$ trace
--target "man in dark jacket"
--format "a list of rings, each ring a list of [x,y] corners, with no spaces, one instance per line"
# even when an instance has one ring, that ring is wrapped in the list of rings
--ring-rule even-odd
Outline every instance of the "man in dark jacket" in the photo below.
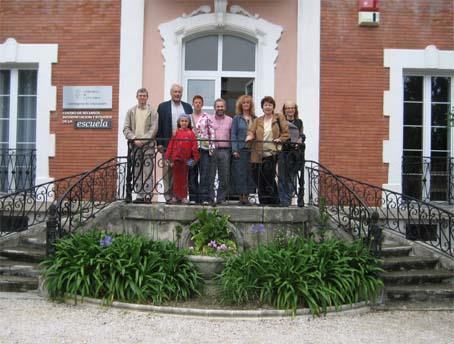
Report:
[[[193,110],[190,104],[182,101],[181,100],[183,88],[180,84],[173,84],[170,90],[171,100],[161,103],[158,107],[157,111],[159,115],[158,120],[157,143],[159,151],[164,154],[166,150],[171,137],[172,137],[177,128],[177,121],[180,115],[185,114],[192,114]],[[164,163],[163,170],[164,195],[166,202],[170,202],[172,198],[172,168]]]

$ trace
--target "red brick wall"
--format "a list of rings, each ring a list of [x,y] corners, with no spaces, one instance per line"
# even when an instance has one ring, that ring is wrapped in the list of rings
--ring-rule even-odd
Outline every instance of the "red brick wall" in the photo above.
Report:
[[[321,84],[320,127],[320,162],[339,174],[378,184],[387,183],[387,167],[383,162],[383,140],[388,139],[388,118],[383,116],[383,92],[389,89],[389,71],[383,67],[383,54],[385,48],[414,49],[422,49],[431,44],[442,50],[454,50],[454,7],[451,0],[388,0],[380,2],[380,25],[374,28],[358,26],[357,0],[322,0],[321,13]]]
[[[57,111],[51,114],[51,132],[56,134],[56,157],[50,159],[50,176],[57,178],[62,177],[88,169],[116,155],[117,148],[120,33],[120,0],[79,1],[73,0],[0,0],[0,42],[4,42],[8,37],[12,37],[19,43],[58,43],[58,63],[54,64],[52,70],[52,84],[57,87]],[[99,85],[112,86],[112,111],[101,111],[101,115],[112,115],[112,130],[74,129],[72,124],[62,124],[62,98],[63,86],[88,86]]]

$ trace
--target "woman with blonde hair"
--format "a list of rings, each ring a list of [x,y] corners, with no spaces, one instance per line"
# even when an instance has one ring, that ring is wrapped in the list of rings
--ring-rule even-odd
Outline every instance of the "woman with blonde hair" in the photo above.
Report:
[[[279,157],[278,168],[279,172],[278,185],[279,197],[281,206],[290,206],[294,196],[298,195],[298,205],[301,205],[301,185],[299,185],[298,174],[301,169],[304,162],[303,159],[302,151],[303,123],[298,114],[298,105],[292,101],[286,101],[282,107],[282,111],[287,121],[291,138],[290,143],[284,144],[284,148]]]
[[[245,141],[246,141],[247,131],[251,126],[255,118],[255,109],[253,100],[250,95],[243,95],[238,98],[236,105],[236,114],[233,119],[231,131],[232,149],[232,154],[233,158],[231,168],[231,192],[235,195],[239,195],[240,204],[249,205],[249,194],[255,192],[255,182],[252,176],[252,168],[250,160],[251,151]]]

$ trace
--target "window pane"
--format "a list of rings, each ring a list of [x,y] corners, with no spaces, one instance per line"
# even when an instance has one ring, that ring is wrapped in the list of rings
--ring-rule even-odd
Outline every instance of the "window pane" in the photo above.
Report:
[[[218,70],[218,36],[212,35],[211,36],[207,36],[196,38],[186,42],[185,47],[185,70],[195,70],[214,71]]]
[[[255,44],[245,39],[239,37],[224,35],[223,38],[223,62],[222,69],[225,71],[255,71]]]
[[[18,94],[21,95],[36,95],[37,93],[37,71],[35,70],[19,70],[19,89]]]
[[[449,161],[448,156],[448,152],[432,152],[431,157],[431,167],[430,165],[431,172],[446,172],[448,169],[448,163]]]
[[[22,143],[27,142],[35,142],[36,134],[36,129],[35,131],[36,124],[35,120],[18,120],[17,125],[17,141]],[[18,147],[16,148],[19,148],[19,144]]]
[[[10,100],[9,96],[0,96],[0,118],[9,118],[9,104],[10,106],[9,100]]]
[[[8,143],[9,139],[9,120],[0,120],[0,143]]]
[[[18,118],[36,118],[36,97],[34,96],[19,96],[18,99]]]
[[[423,104],[421,103],[404,103],[404,125],[422,125],[423,113]]]
[[[432,104],[431,125],[434,126],[447,126],[448,124],[448,116],[449,108],[448,104]]]
[[[10,91],[10,71],[8,70],[0,70],[0,95],[9,95]]]
[[[433,77],[431,78],[432,90],[432,102],[449,102],[450,84],[450,78],[446,77]]]
[[[420,127],[404,127],[404,143],[403,148],[406,149],[422,149],[422,128]]]
[[[29,151],[34,150],[36,146],[35,143],[18,143],[16,146],[17,150],[19,150],[23,152],[25,151]]]
[[[212,107],[214,103],[215,97],[215,80],[188,80],[188,102],[191,103],[192,99],[195,95],[201,95],[204,99],[204,106]]]
[[[431,150],[447,150],[448,145],[447,144],[447,128],[432,128],[431,133]]]
[[[421,174],[422,172],[423,161],[422,156],[422,152],[420,151],[404,151],[403,153],[402,168],[402,173],[410,174],[415,173]]]
[[[242,95],[247,93],[250,85],[253,83],[254,79],[252,78],[241,78],[225,77],[221,79],[221,97],[226,101],[227,105],[227,109],[226,113],[230,115],[235,115],[235,108],[237,99]]]
[[[404,101],[422,101],[423,95],[423,77],[419,76],[407,76],[405,77],[404,78]]]

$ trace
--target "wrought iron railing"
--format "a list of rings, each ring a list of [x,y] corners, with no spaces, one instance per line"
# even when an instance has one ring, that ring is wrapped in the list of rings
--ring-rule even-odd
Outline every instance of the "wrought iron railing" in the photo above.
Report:
[[[253,154],[257,151],[255,144],[269,143],[276,146],[273,154],[257,163],[248,163],[249,167],[245,167],[239,181],[235,179],[239,174],[230,173],[234,168],[236,162],[229,149],[226,150],[229,161],[227,168],[228,172],[227,185],[223,185],[223,180],[213,170],[211,161],[210,171],[200,174],[200,185],[193,192],[190,185],[187,201],[195,199],[195,203],[206,203],[213,204],[219,201],[238,201],[239,194],[236,187],[243,179],[248,181],[248,203],[253,204],[279,205],[286,206],[292,205],[304,206],[304,173],[300,173],[304,166],[304,143],[279,144],[263,141],[255,141],[252,145],[242,148],[240,154]],[[145,140],[134,140],[128,142],[128,173],[126,198],[128,202],[139,199],[149,203],[169,202],[172,192],[166,189],[166,179],[170,173],[165,167],[169,162],[165,158],[164,153],[159,152],[155,144],[149,144],[142,147],[137,147],[134,142],[140,142]],[[235,141],[212,140],[214,144],[232,145]],[[202,182],[208,180],[206,189],[201,186]],[[207,151],[199,150],[200,154],[208,154]],[[201,159],[197,166],[205,165]],[[208,159],[215,159],[215,154]]]
[[[54,204],[58,197],[62,194],[82,176],[86,172],[74,175],[38,185],[19,191],[4,195],[0,197],[0,237],[10,233],[25,230],[29,227],[46,222],[48,213],[51,205]]]
[[[356,239],[363,239],[370,244],[374,251],[380,251],[379,240],[380,233],[376,227],[377,216],[364,200],[356,194],[355,190],[348,185],[344,180],[335,175],[322,165],[314,161],[306,161],[307,184],[308,204],[321,208],[326,212],[335,224]]]
[[[432,203],[421,201],[413,197],[345,177],[339,176],[337,177],[346,185],[372,209],[379,213],[379,223],[382,228],[402,234],[408,239],[413,240],[419,240],[441,252],[453,257],[454,255],[454,214]]]
[[[8,194],[17,191],[31,188],[34,184],[35,180],[36,160],[36,149],[0,149],[0,193]]]
[[[76,228],[83,225],[97,213],[113,202],[126,199],[126,193],[127,157],[117,157],[109,160],[82,175],[64,191],[56,203],[57,232],[58,238],[73,232]]]
[[[453,178],[454,164],[454,159],[441,156],[426,157],[416,156],[404,156],[402,159],[402,193],[426,202],[437,201],[446,202],[451,205],[454,200],[454,182]]]

